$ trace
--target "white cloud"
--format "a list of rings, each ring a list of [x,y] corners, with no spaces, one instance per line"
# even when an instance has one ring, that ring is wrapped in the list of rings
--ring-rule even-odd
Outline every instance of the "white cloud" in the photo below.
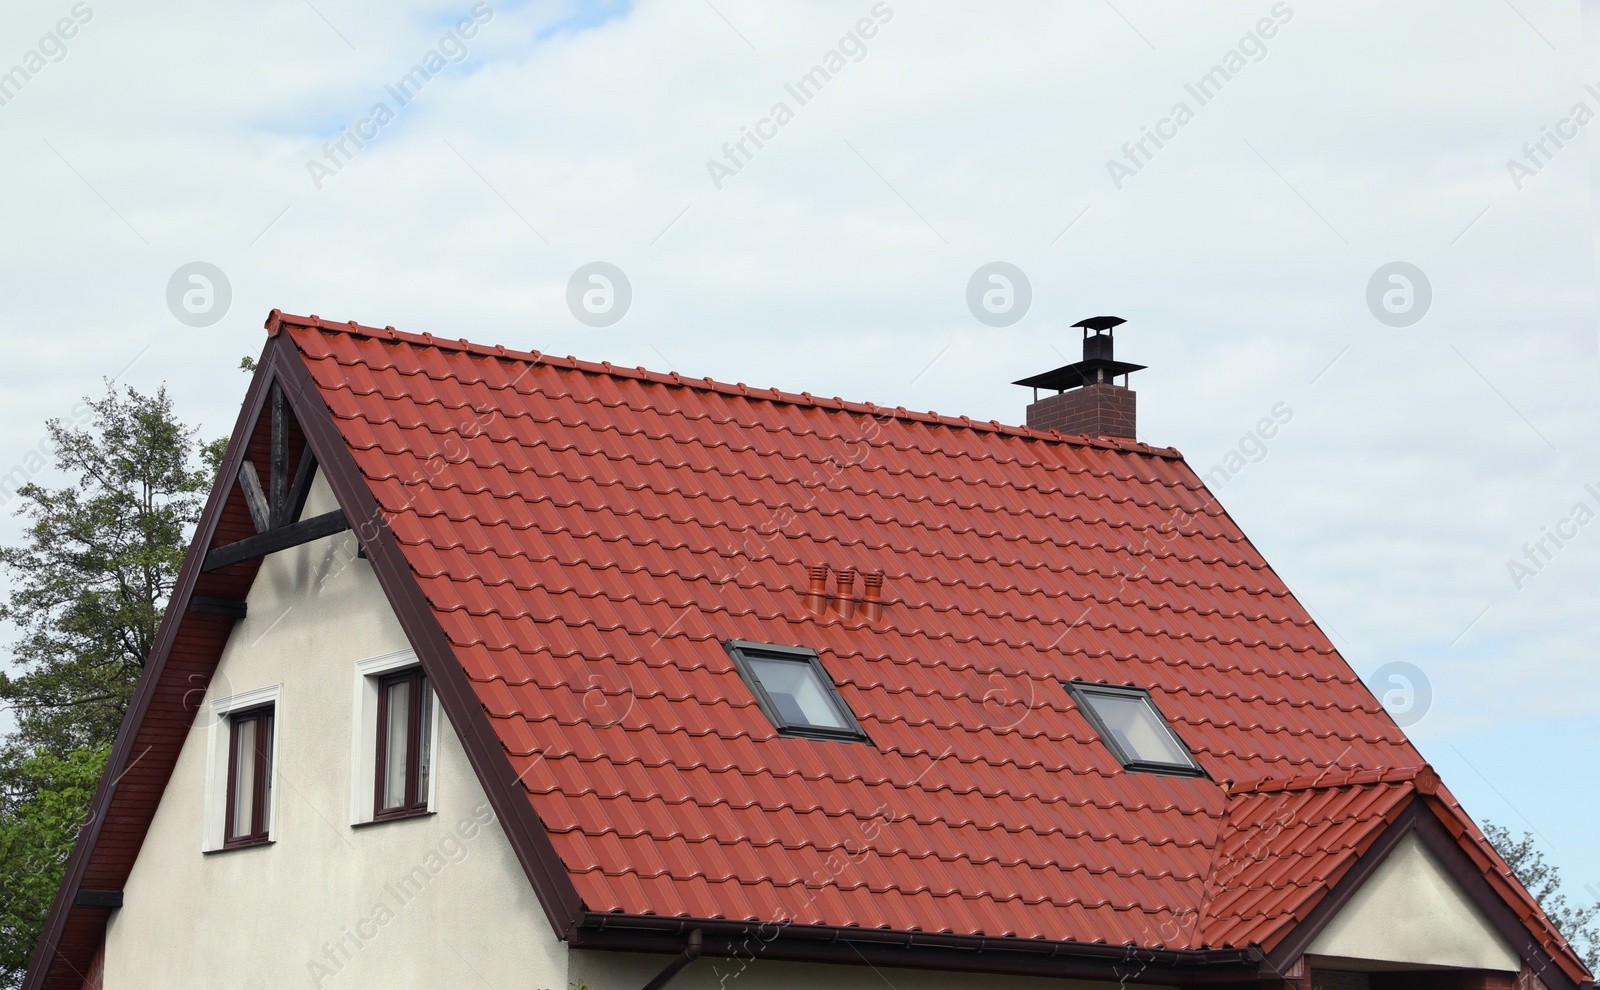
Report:
[[[41,421],[138,355],[131,382],[170,382],[183,411],[215,434],[229,429],[245,379],[232,368],[261,345],[260,321],[270,307],[347,319],[987,418],[1019,421],[1027,395],[1007,382],[1073,356],[1075,319],[1108,311],[1129,318],[1121,353],[1141,363],[1142,434],[1208,468],[1278,401],[1296,412],[1267,455],[1220,491],[1223,502],[1361,672],[1397,658],[1419,663],[1434,681],[1434,711],[1413,730],[1421,740],[1600,708],[1593,587],[1600,586],[1600,529],[1587,531],[1519,592],[1504,563],[1597,480],[1595,304],[1587,132],[1517,191],[1504,164],[1581,97],[1586,78],[1577,10],[1548,0],[1495,5],[1288,3],[1294,18],[1118,192],[1106,168],[1274,7],[1272,3],[1013,3],[991,7],[889,0],[894,18],[718,192],[705,165],[873,9],[873,3],[643,2],[632,8],[498,3],[464,61],[446,70],[319,192],[304,167],[337,127],[357,118],[472,5],[290,0],[248,7],[90,0],[94,20],[0,112],[8,179],[0,188],[0,328],[11,348],[0,374],[0,463],[14,463],[39,439]],[[589,330],[564,310],[566,276],[593,259],[621,265],[634,285],[634,309],[616,328]],[[967,276],[994,259],[1020,264],[1034,283],[1034,311],[1008,330],[982,327],[963,308]],[[233,281],[233,310],[215,328],[189,329],[164,310],[166,278],[194,259],[218,264]],[[1394,259],[1420,265],[1434,285],[1433,311],[1411,328],[1384,327],[1364,308],[1367,277]],[[70,3],[27,0],[0,11],[0,62],[22,55]]]

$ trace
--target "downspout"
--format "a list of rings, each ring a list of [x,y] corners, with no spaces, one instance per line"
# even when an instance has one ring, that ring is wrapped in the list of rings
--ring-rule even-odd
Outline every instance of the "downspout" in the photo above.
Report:
[[[689,933],[683,952],[671,961],[657,976],[644,986],[643,990],[662,990],[683,969],[700,956],[703,942],[702,929],[696,928]]]

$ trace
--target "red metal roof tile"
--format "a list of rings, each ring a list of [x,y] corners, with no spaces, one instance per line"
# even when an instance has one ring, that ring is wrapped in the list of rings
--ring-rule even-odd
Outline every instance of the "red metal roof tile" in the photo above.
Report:
[[[1175,947],[1270,945],[1330,889],[1410,798],[1437,790],[1408,741],[1176,451],[807,397],[285,316],[278,323],[301,352],[588,909]],[[778,737],[719,644],[730,637],[814,648],[873,739],[868,745]],[[1147,687],[1211,779],[1124,773],[1060,686],[1073,678]],[[881,620],[813,615],[803,602],[809,566],[886,574]],[[1446,793],[1433,804],[1554,947],[1558,938]]]

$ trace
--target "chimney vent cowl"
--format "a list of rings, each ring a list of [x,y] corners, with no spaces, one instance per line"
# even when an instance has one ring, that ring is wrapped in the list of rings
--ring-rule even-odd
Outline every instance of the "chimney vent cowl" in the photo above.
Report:
[[[1136,394],[1128,386],[1129,374],[1146,366],[1115,360],[1113,329],[1127,321],[1115,316],[1099,316],[1083,320],[1073,326],[1083,329],[1083,360],[1019,380],[1013,384],[1033,388],[1034,400],[1027,410],[1027,426],[1035,429],[1128,439],[1136,439]],[[1054,390],[1055,394],[1039,398],[1040,389]],[[1123,384],[1115,384],[1120,375]]]

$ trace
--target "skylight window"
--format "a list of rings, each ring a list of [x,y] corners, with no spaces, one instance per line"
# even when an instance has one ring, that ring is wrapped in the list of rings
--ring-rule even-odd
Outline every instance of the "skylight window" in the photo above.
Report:
[[[730,640],[726,648],[764,713],[782,735],[810,738],[866,741],[866,736],[853,714],[845,704],[814,650]]]
[[[1080,709],[1110,750],[1128,770],[1196,776],[1204,773],[1166,720],[1155,707],[1147,690],[1074,682],[1066,685]]]

